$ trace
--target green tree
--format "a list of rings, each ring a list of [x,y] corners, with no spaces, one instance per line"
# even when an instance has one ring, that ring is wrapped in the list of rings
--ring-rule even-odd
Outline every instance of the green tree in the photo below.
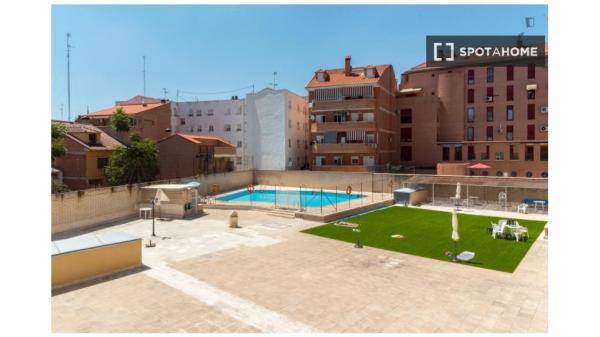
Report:
[[[116,131],[121,131],[126,132],[130,130],[130,117],[125,113],[123,109],[119,107],[119,108],[116,109],[111,118],[111,124],[112,128]]]
[[[120,147],[112,153],[107,170],[108,179],[112,185],[130,184],[144,182],[153,180],[156,176],[158,172],[158,148],[156,142],[149,138],[142,138],[139,134],[133,133],[130,137],[130,145],[127,147]]]
[[[64,139],[67,132],[67,129],[65,125],[58,123],[51,123],[51,154],[52,162],[57,157],[64,155],[66,151],[64,147]]]

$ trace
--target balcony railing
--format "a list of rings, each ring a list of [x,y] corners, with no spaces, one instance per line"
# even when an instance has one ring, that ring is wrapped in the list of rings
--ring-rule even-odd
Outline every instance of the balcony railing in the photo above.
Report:
[[[374,109],[376,106],[376,102],[374,98],[364,98],[360,99],[337,100],[331,101],[313,101],[312,112],[321,111],[344,110],[361,110]]]
[[[376,127],[375,122],[371,121],[347,121],[343,122],[321,122],[323,123],[315,122],[311,123],[311,132],[318,132],[339,131],[343,131],[351,129],[359,129],[367,131],[375,131]]]
[[[376,152],[376,143],[317,143],[313,145],[313,153],[318,154],[332,154],[357,153],[372,154]]]

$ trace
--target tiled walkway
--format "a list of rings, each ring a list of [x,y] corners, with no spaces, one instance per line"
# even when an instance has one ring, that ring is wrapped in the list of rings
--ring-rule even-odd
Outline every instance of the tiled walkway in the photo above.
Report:
[[[52,297],[53,327],[54,332],[83,331],[111,332],[154,331],[226,332],[251,331],[402,332],[545,332],[547,327],[547,242],[542,238],[535,243],[514,274],[510,274],[371,248],[355,249],[351,244],[300,233],[301,229],[317,225],[303,220],[271,217],[261,212],[240,211],[240,222],[244,228],[236,230],[226,228],[226,211],[210,210],[210,215],[199,219],[166,222],[157,224],[157,233],[169,238],[159,240],[156,248],[144,249],[144,263],[151,269],[57,295]],[[150,223],[137,220],[105,229],[101,231],[126,231],[147,238]]]

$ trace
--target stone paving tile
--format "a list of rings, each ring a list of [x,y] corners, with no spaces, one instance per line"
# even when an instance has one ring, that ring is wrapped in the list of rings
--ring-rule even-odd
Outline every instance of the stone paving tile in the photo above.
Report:
[[[141,273],[137,273],[120,278],[71,291],[52,297],[52,332],[215,332],[224,327],[229,331],[259,332],[256,329],[233,319],[206,305],[178,291],[148,277]]]
[[[546,332],[548,315],[547,284],[547,242],[541,238],[535,243],[514,274],[482,269],[371,248],[354,249],[351,244],[300,233],[301,229],[317,225],[304,220],[279,218],[255,211],[239,211],[241,229],[228,229],[227,224],[228,210],[207,210],[208,215],[197,219],[160,222],[156,226],[159,235],[168,239],[159,239],[156,248],[144,249],[143,262],[149,266],[166,265],[242,300],[278,314],[287,319],[326,332]],[[216,305],[188,295],[176,285],[169,286],[144,271],[70,291],[52,297],[52,316],[53,332],[259,332],[254,326],[231,317]],[[135,220],[96,230],[100,232],[124,231],[150,240],[149,221]]]
[[[194,258],[172,263],[172,267],[217,286],[224,290],[327,332],[474,332],[547,331],[547,315],[534,315],[538,306],[546,305],[544,299],[547,293],[545,241],[540,240],[534,244],[536,254],[528,255],[514,274],[500,272],[368,248],[356,250],[350,244],[299,233],[283,242],[265,247],[241,248],[215,259]],[[401,261],[396,268],[386,268],[386,263],[393,259]]]

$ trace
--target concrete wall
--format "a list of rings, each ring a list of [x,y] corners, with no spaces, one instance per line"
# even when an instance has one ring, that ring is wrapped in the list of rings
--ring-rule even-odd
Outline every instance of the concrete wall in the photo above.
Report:
[[[55,289],[82,282],[137,267],[142,266],[142,254],[141,239],[131,241],[61,254],[52,256],[52,289]]]
[[[69,192],[61,194],[55,194],[51,196],[52,214],[52,234],[77,230],[108,223],[118,220],[138,215],[139,204],[144,203],[140,187],[150,185],[148,183],[128,186],[120,186]],[[253,171],[235,171],[233,172],[211,174],[195,178],[181,179],[183,181],[195,180],[201,183],[199,190],[200,195],[210,195],[210,187],[214,184],[218,184],[220,192],[224,192],[245,187],[253,181]],[[180,180],[173,180],[170,182],[179,182]]]

